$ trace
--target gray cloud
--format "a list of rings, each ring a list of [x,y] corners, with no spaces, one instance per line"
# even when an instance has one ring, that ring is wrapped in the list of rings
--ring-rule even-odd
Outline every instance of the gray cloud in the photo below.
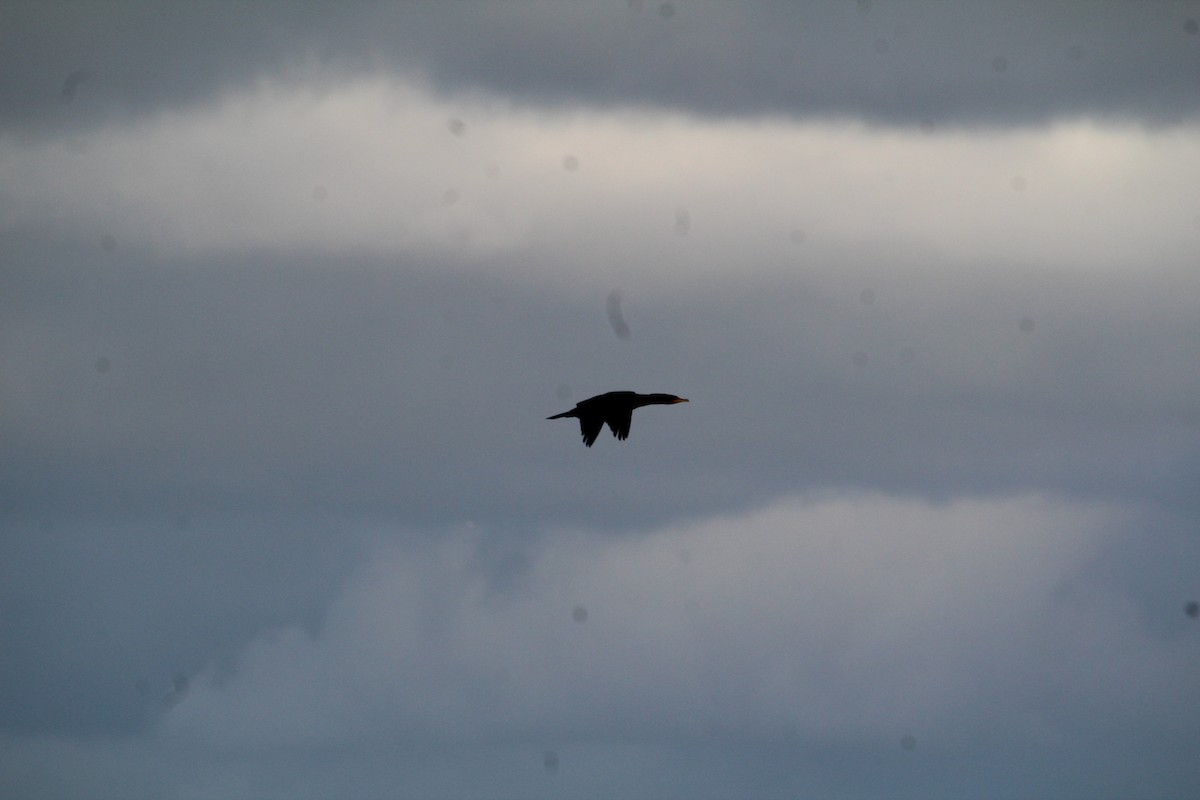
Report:
[[[948,787],[986,796],[953,776],[956,764],[1018,792],[1059,794],[1083,786],[1128,786],[1142,780],[1185,793],[1194,778],[1177,754],[1194,740],[1194,701],[1178,702],[1197,652],[1180,619],[1166,630],[1146,632],[1135,608],[1094,559],[1121,539],[1136,546],[1143,518],[1117,506],[1026,498],[932,504],[859,495],[781,502],[749,514],[674,524],[618,540],[581,530],[556,532],[520,584],[497,592],[476,559],[486,530],[468,527],[419,543],[384,542],[331,605],[319,630],[284,623],[261,633],[227,668],[200,670],[185,699],[164,713],[158,737],[144,757],[172,763],[193,787],[242,793],[224,783],[233,774],[310,794],[325,780],[367,797],[387,780],[448,792],[464,769],[495,791],[528,792],[553,751],[563,781],[585,796],[603,775],[633,787],[662,784],[667,796],[691,796],[680,788],[704,776],[722,786],[751,765],[756,793],[769,797],[823,778],[861,796],[890,796],[898,786],[917,794]],[[71,754],[38,753],[19,741],[13,753],[76,764],[76,771],[99,777],[108,769],[94,746]],[[1077,743],[1114,737],[1153,742],[1152,755],[1128,744],[1103,764],[1081,759]],[[265,750],[274,756],[227,763],[217,754]],[[107,752],[136,773],[139,754]],[[585,626],[570,615],[581,600],[592,609]],[[23,786],[44,790],[49,781],[26,774]],[[330,748],[355,751],[353,761],[330,757]],[[1034,767],[1014,778],[1011,758]]]
[[[637,353],[625,353],[588,298],[549,298],[491,281],[421,277],[378,263],[331,271],[318,264],[178,265],[112,265],[97,247],[84,271],[37,265],[8,271],[9,298],[46,298],[9,307],[8,457],[3,465],[8,507],[38,514],[65,507],[125,514],[148,508],[171,519],[197,508],[377,511],[424,522],[486,515],[525,520],[572,508],[577,520],[633,521],[747,501],[765,491],[843,484],[933,493],[1051,488],[1068,493],[1122,493],[1189,504],[1188,480],[1176,472],[1192,454],[1200,391],[1189,365],[1200,323],[1178,298],[1191,296],[1192,279],[1110,280],[1097,285],[1012,271],[1003,283],[895,267],[887,276],[848,265],[647,308]],[[564,431],[540,422],[560,404],[553,389],[565,381],[579,398],[614,386],[699,396],[681,412],[635,419],[635,444],[594,455],[563,448]],[[646,487],[629,483],[630,463],[657,475]],[[507,453],[504,475],[491,473],[490,452]],[[573,472],[586,454],[592,479],[580,485]],[[863,285],[876,286],[877,302],[864,307],[859,296]],[[1031,335],[1019,329],[1025,314],[1042,321]],[[674,461],[656,443],[673,440]]]
[[[265,626],[294,624],[317,630],[333,593],[364,555],[363,525],[348,528],[343,521],[315,515],[273,516],[220,513],[204,508],[192,515],[171,516],[174,509],[160,507],[108,514],[47,513],[40,516],[7,515],[0,596],[6,656],[0,666],[0,707],[8,733],[69,736],[126,735],[145,730],[163,708],[184,701],[189,676],[229,660]]]
[[[1197,107],[1191,79],[1200,60],[1193,12],[1179,3],[1106,4],[1064,3],[1049,9],[995,2],[797,6],[686,3],[666,18],[651,5],[615,3],[569,5],[542,3],[514,5],[434,4],[303,6],[269,3],[218,9],[204,4],[176,3],[168,7],[103,5],[9,6],[0,64],[0,96],[7,127],[75,125],[118,115],[203,102],[268,75],[300,82],[381,71],[423,77],[451,95],[481,90],[530,104],[660,107],[717,116],[740,115],[848,117],[906,126],[1021,125],[1079,116],[1169,123],[1193,117]],[[87,83],[73,83],[72,104],[59,108],[65,79],[87,72]]]

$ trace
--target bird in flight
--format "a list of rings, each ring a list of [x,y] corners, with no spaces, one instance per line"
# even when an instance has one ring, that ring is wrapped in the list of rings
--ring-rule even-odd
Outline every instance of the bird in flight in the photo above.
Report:
[[[604,424],[608,425],[614,436],[621,440],[625,440],[629,434],[633,410],[647,405],[684,403],[689,400],[668,394],[640,394],[629,391],[616,391],[599,395],[577,403],[574,409],[546,418],[548,419],[579,418],[583,442],[590,448],[595,442]]]

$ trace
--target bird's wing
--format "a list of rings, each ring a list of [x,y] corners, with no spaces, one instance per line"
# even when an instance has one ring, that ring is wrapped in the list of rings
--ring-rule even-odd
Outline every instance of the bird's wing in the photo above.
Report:
[[[604,421],[601,417],[592,415],[580,415],[580,423],[583,442],[590,448],[596,440],[603,426]]]
[[[632,409],[621,409],[610,414],[607,420],[608,424],[614,435],[620,440],[625,440],[629,435],[631,425]]]

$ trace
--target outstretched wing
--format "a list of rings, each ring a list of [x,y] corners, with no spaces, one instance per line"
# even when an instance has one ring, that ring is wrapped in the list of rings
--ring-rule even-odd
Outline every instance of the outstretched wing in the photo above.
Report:
[[[608,417],[607,422],[614,435],[620,440],[625,440],[629,435],[631,424],[631,420],[633,409],[622,409],[611,412]]]
[[[601,417],[594,415],[579,415],[580,423],[583,442],[590,448],[596,440],[603,426],[604,421]]]

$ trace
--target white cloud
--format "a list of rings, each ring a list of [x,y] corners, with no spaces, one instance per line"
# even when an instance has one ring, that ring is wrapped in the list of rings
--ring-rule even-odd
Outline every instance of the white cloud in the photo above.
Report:
[[[1200,169],[1195,127],[1149,129],[1078,121],[1022,130],[948,129],[927,133],[838,122],[800,122],[778,119],[715,121],[647,111],[533,111],[483,96],[442,99],[410,85],[363,79],[314,91],[269,84],[215,103],[111,125],[75,141],[0,141],[0,226],[7,230],[41,224],[159,248],[165,252],[253,249],[407,256],[442,252],[486,271],[490,255],[517,250],[541,253],[545,264],[530,263],[525,277],[555,276],[590,286],[639,277],[649,283],[792,268],[801,257],[811,266],[850,249],[887,261],[902,246],[949,264],[1013,263],[1094,270],[1168,268],[1189,264],[1200,234],[1190,196]],[[677,214],[686,212],[687,232],[676,229]],[[796,229],[805,234],[802,246],[788,240]]]
[[[796,736],[819,741],[890,741],[907,732],[950,748],[963,733],[978,732],[1020,740],[1057,737],[1070,718],[1055,715],[1065,707],[1096,721],[1108,714],[1169,715],[1172,690],[1197,652],[1150,639],[1123,598],[1086,578],[1087,564],[1126,513],[1112,507],[1030,498],[960,501],[942,505],[870,495],[782,502],[745,516],[710,519],[619,538],[562,531],[548,537],[516,589],[496,591],[478,562],[479,533],[461,531],[425,548],[385,546],[334,605],[318,635],[289,627],[252,643],[229,675],[203,677],[163,722],[170,736],[234,748],[260,744],[329,746],[361,741],[526,741],[544,737],[598,739]]]

